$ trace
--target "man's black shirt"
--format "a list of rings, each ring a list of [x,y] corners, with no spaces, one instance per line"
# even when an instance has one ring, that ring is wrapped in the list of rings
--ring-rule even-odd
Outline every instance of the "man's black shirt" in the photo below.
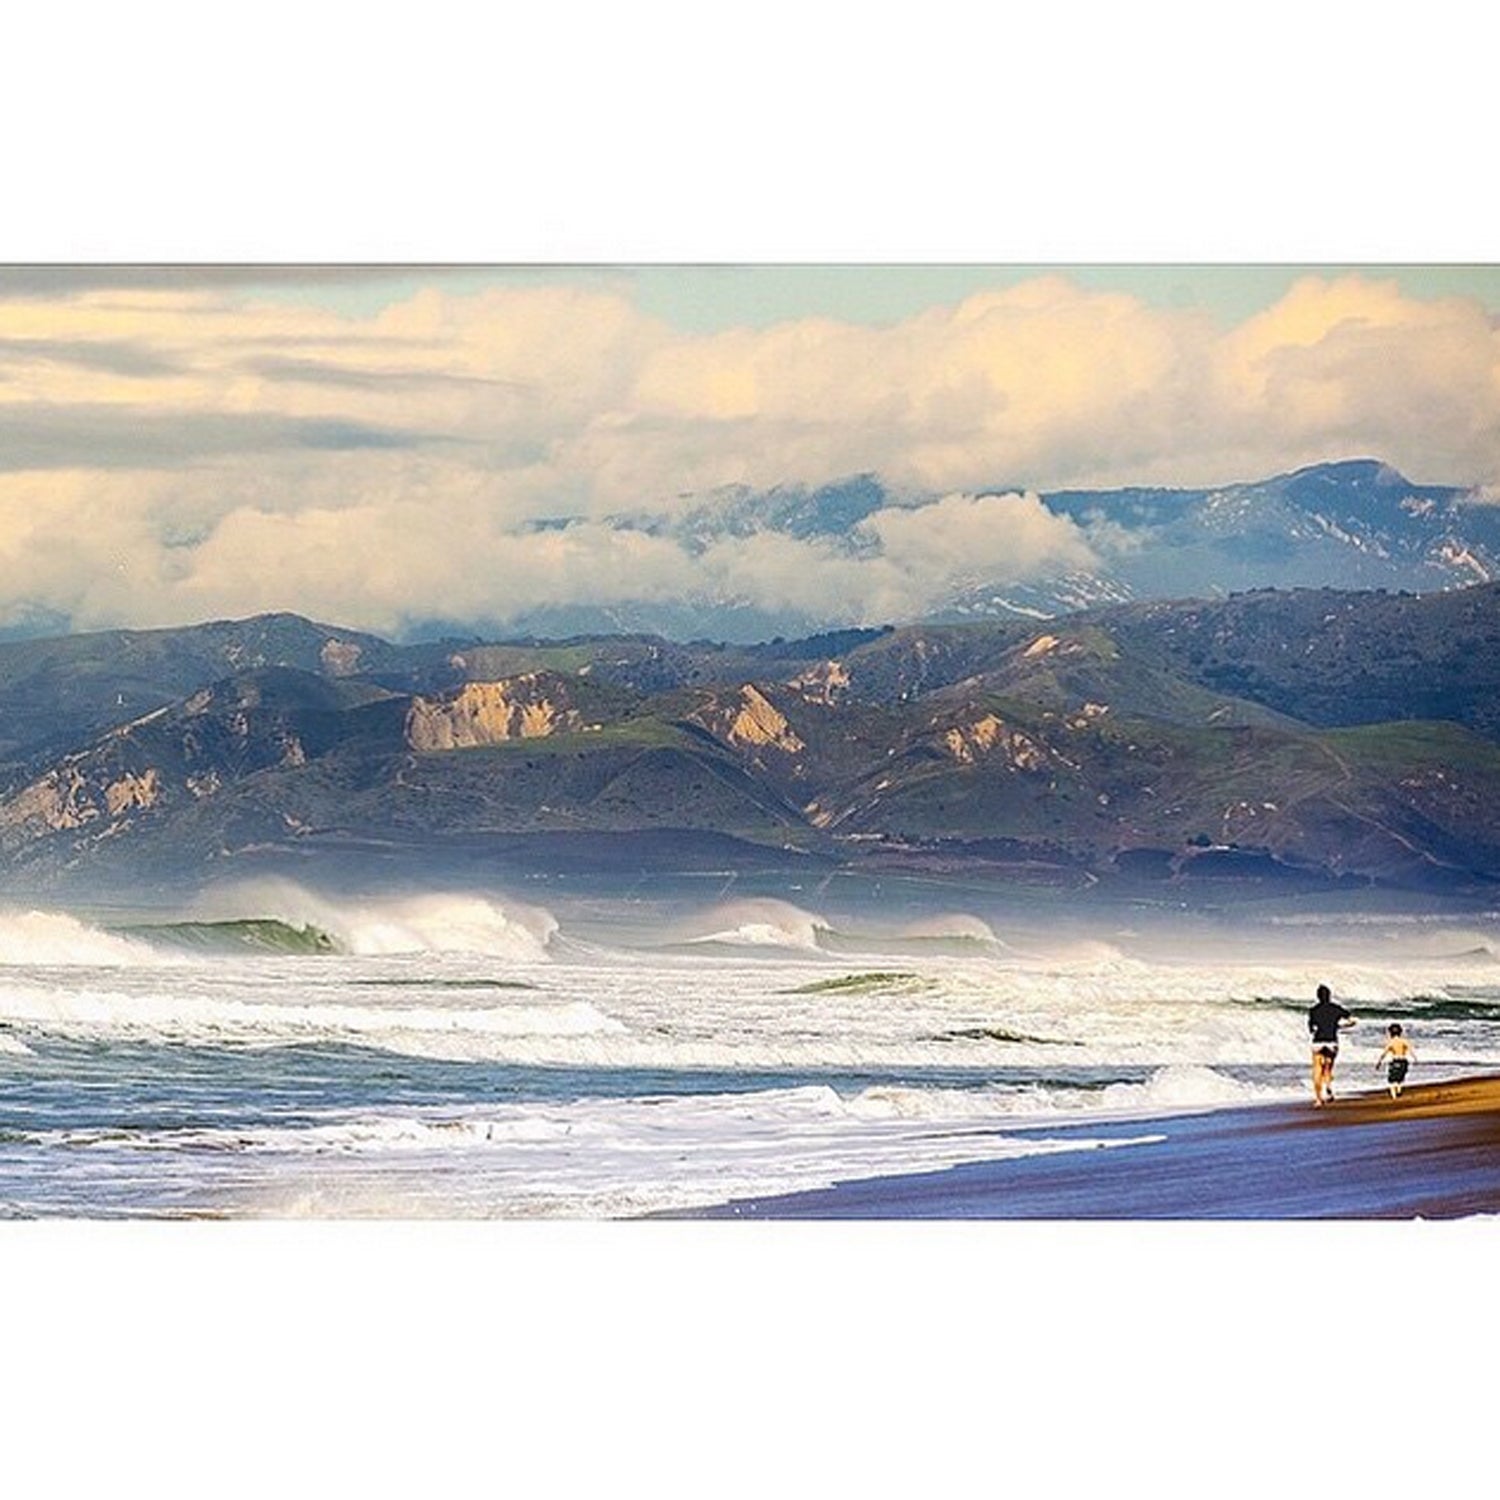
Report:
[[[1350,1016],[1349,1011],[1332,1000],[1320,1001],[1308,1010],[1308,1025],[1314,1042],[1337,1042],[1339,1035],[1339,1021]]]

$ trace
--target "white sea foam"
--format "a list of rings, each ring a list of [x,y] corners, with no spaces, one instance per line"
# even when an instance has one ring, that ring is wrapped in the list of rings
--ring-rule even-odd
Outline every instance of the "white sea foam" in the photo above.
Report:
[[[152,1153],[154,1178],[170,1179],[174,1173],[234,1172],[236,1162],[274,1163],[274,1186],[234,1205],[241,1212],[472,1213],[491,1215],[573,1215],[629,1214],[824,1187],[843,1181],[1041,1154],[1150,1144],[1160,1136],[1111,1138],[1010,1135],[982,1128],[941,1100],[912,1118],[879,1118],[822,1086],[747,1093],[499,1106],[462,1113],[411,1110],[370,1114],[346,1112],[308,1125],[144,1131],[123,1139],[119,1131],[92,1129],[28,1133],[34,1144],[67,1147],[105,1161]]]
[[[298,926],[310,924],[329,933],[346,952],[366,956],[418,953],[459,953],[525,962],[546,960],[549,941],[558,930],[557,920],[544,909],[476,893],[436,893],[397,898],[359,900],[326,897],[284,880],[262,880],[217,888],[200,899],[199,914],[212,919],[270,917]]]
[[[696,920],[684,935],[684,940],[691,943],[802,950],[817,950],[820,934],[830,931],[830,923],[823,917],[781,900],[751,898],[727,903],[714,908]]]
[[[1060,936],[1050,941],[1044,934],[1032,934],[1022,952],[1034,955],[1033,961],[1093,969],[1135,970],[1138,966],[1138,961],[1130,957],[1115,943],[1099,938],[1082,938],[1074,936]]]
[[[349,998],[297,1003],[263,998],[263,984],[214,995],[201,986],[186,992],[34,984],[0,986],[0,1017],[10,1024],[54,1035],[262,1046],[313,1042],[364,1045],[397,1052],[476,1059],[505,1056],[511,1043],[555,1042],[624,1032],[621,1024],[585,1001],[534,1004],[520,999],[506,1003],[413,1004],[396,1001],[353,1003]],[[294,989],[282,979],[281,993]]]
[[[943,944],[978,944],[1001,954],[1007,947],[988,924],[974,915],[959,912],[938,914],[908,922],[884,925],[853,917],[841,926],[823,915],[777,899],[749,898],[725,903],[697,915],[681,927],[677,940],[689,944],[787,950],[793,952],[886,952],[906,946],[916,953]]]
[[[1257,1103],[1297,1095],[1301,1090],[1256,1084],[1237,1079],[1208,1067],[1196,1065],[1174,1065],[1159,1070],[1143,1083],[1115,1083],[1100,1091],[1100,1107],[1110,1110],[1159,1113],[1188,1112],[1234,1105]]]
[[[172,963],[172,959],[154,952],[147,944],[100,930],[67,913],[38,910],[0,912],[0,964],[7,967],[30,966],[78,966],[115,967]]]
[[[847,1102],[849,1112],[869,1119],[1002,1121],[1046,1115],[1060,1117],[1111,1115],[1130,1116],[1190,1113],[1235,1105],[1265,1103],[1298,1096],[1298,1088],[1249,1083],[1207,1067],[1191,1065],[1162,1067],[1141,1083],[1122,1082],[1099,1088],[1049,1086],[994,1086],[979,1090],[882,1085],[867,1088]]]
[[[1002,949],[1006,947],[987,922],[971,914],[954,912],[937,915],[902,925],[898,930],[897,936],[921,940],[932,939],[965,939]]]
[[[556,940],[549,915],[486,896],[311,905],[319,899],[283,886],[280,903],[265,888],[195,915],[270,915],[338,930],[346,951],[313,959],[253,952],[212,953],[167,969],[149,949],[67,918],[67,941],[0,970],[0,1041],[13,1129],[56,1106],[51,1077],[33,1100],[31,1048],[45,1064],[84,1041],[82,1130],[44,1132],[3,1171],[36,1170],[24,1192],[0,1170],[0,1199],[47,1204],[66,1192],[117,1191],[116,1205],[194,1205],[229,1212],[607,1214],[707,1203],[1067,1146],[1134,1131],[1125,1121],[1306,1095],[1304,1007],[1324,980],[1355,1011],[1400,1001],[1410,1010],[1420,1078],[1500,1063],[1500,1024],[1453,1006],[1427,1013],[1411,996],[1488,1002],[1497,970],[1372,943],[1333,963],[1278,950],[1275,963],[1234,961],[1196,947],[1147,963],[1132,935],[1111,931],[1111,945],[1084,947],[1064,937],[1047,953],[912,944],[897,960],[834,947],[814,911],[737,902],[688,928],[704,939],[764,924],[776,940],[612,953]],[[100,1105],[120,1076],[175,1080],[180,1061],[155,1043],[216,1047],[355,1046],[418,1058],[548,1067],[554,1076],[524,1081],[547,1097],[498,1105],[489,1073],[411,1066],[395,1089],[376,1080],[392,1071],[330,1056],[288,1064],[337,1087],[295,1120],[246,1096],[259,1070],[192,1062],[192,1088],[158,1117],[200,1122],[193,1131],[138,1128],[129,1107],[100,1129]],[[1384,1026],[1369,1015],[1347,1038],[1340,1074],[1371,1086]],[[900,983],[826,984],[879,969],[913,975]],[[674,1069],[686,1091],[648,1095]],[[57,963],[58,952],[95,955],[96,966]],[[950,936],[981,937],[960,921],[943,919]],[[62,1173],[49,1147],[74,1151]],[[612,1072],[610,1088],[597,1089],[594,1069]],[[144,1173],[138,1147],[156,1153]]]
[[[0,983],[0,1021],[27,1031],[252,1044],[350,1042],[427,1056],[553,1066],[690,1069],[988,1068],[1000,1073],[1015,1069],[1300,1066],[1305,1048],[1304,1000],[1325,973],[1351,1008],[1423,992],[1441,997],[1467,970],[1337,969],[1291,971],[1229,966],[1171,967],[1114,962],[1061,968],[1008,959],[939,957],[908,964],[919,983],[828,989],[829,959],[783,953],[757,957],[663,955],[648,962],[547,960],[531,949],[529,964],[468,953],[425,953],[304,959],[237,955],[169,970],[138,965],[101,972],[12,968]],[[1435,1019],[1422,1025],[1419,1052],[1427,1062],[1500,1061],[1500,1025]],[[1378,1028],[1365,1026],[1351,1034],[1350,1056],[1378,1052]],[[509,992],[495,986],[518,982],[532,986]],[[1257,992],[1288,997],[1257,1001]]]

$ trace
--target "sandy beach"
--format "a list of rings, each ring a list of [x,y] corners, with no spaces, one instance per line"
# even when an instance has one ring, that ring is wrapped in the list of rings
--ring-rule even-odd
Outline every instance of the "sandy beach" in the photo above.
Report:
[[[691,1217],[805,1219],[1315,1219],[1444,1218],[1500,1212],[1500,1076],[1410,1086],[1398,1101],[1382,1091],[1352,1094],[1318,1110],[1308,1102],[1247,1107],[1200,1114],[1005,1130],[1005,1135],[1120,1144],[960,1166],[938,1172],[843,1183],[825,1190],[727,1204]]]

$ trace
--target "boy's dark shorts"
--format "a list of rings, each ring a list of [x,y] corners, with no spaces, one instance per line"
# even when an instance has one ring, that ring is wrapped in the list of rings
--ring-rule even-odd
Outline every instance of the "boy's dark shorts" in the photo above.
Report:
[[[1397,1058],[1391,1060],[1388,1066],[1387,1078],[1389,1083],[1398,1084],[1404,1082],[1409,1069],[1409,1060],[1404,1058]]]

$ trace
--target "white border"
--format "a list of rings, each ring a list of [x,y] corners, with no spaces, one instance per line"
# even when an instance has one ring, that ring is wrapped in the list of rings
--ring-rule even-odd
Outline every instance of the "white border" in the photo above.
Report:
[[[1367,1443],[1371,1485],[1418,1473],[1424,1488],[1481,1473],[1490,1384],[1468,1359],[1494,1336],[1493,1220],[1438,1226],[49,1226],[0,1226],[9,1313],[1,1388],[14,1493],[126,1493],[138,1476],[154,1495],[620,1492],[647,1482],[653,1494],[951,1493],[964,1485],[1224,1496],[1310,1482],[1315,1455]],[[1489,23],[1470,7],[1430,3],[1386,31],[1378,14],[1276,3],[1225,14],[1182,5],[1070,5],[1043,16],[946,4],[899,12],[654,5],[553,7],[547,18],[436,3],[381,13],[274,3],[226,13],[178,4],[78,6],[8,20],[4,259],[177,261],[1108,260],[1494,260]],[[1308,1335],[1334,1302],[1327,1347]],[[1411,1315],[1392,1339],[1392,1298]]]
[[[0,125],[8,142],[3,255],[10,260],[539,261],[1490,261],[1497,258],[1486,146],[1493,134],[1490,23],[1471,7],[1433,0],[1394,28],[1369,15],[1276,0],[1214,17],[1183,2],[984,8],[938,0],[915,12],[854,11],[778,1],[716,14],[679,0],[483,10],[442,0],[389,13],[268,0],[254,11],[213,18],[179,0],[78,6],[10,18]]]

